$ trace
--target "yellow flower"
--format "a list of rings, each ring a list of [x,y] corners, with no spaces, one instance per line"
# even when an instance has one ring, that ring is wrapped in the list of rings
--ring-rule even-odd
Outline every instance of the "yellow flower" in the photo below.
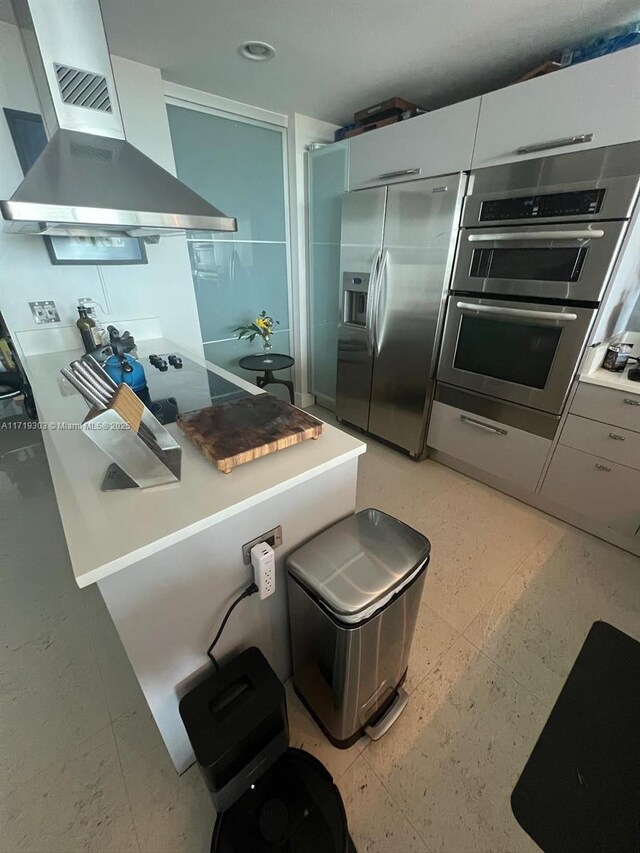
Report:
[[[270,328],[270,324],[268,320],[264,318],[258,318],[254,321],[258,327],[262,329],[266,329]]]

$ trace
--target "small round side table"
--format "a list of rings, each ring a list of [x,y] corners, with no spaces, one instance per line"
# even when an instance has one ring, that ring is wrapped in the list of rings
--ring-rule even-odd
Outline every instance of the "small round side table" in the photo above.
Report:
[[[274,378],[273,372],[292,367],[295,362],[294,358],[285,354],[280,354],[272,353],[267,355],[252,355],[243,357],[239,361],[239,365],[244,369],[251,371],[264,371],[264,375],[256,377],[256,383],[258,387],[263,388],[267,385],[272,384],[282,384],[288,388],[291,404],[294,404],[294,387],[293,382],[287,380]]]

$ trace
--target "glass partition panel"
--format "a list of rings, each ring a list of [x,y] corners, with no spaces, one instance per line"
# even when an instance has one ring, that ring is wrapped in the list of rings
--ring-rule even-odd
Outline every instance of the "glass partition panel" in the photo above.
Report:
[[[339,317],[340,277],[340,249],[342,197],[347,188],[348,148],[346,143],[336,143],[309,153],[309,263],[311,318],[311,356],[312,392],[316,395],[318,402],[331,408],[335,406],[337,356],[337,333]]]
[[[187,234],[196,299],[205,352],[210,360],[244,377],[248,375],[237,366],[240,357],[261,351],[261,340],[235,342],[234,328],[252,322],[263,309],[279,323],[272,342],[274,352],[289,353],[288,279],[289,275],[285,196],[284,134],[282,129],[239,118],[168,104],[167,109],[178,178],[228,215],[238,219],[238,233],[212,232],[191,232]]]

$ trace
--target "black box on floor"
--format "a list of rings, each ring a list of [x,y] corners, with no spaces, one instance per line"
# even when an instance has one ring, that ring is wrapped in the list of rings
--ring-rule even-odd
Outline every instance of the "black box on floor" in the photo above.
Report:
[[[179,703],[179,710],[197,760],[217,811],[225,811],[287,750],[289,739],[285,689],[259,649],[252,647],[243,652],[226,664],[217,672],[186,694]]]

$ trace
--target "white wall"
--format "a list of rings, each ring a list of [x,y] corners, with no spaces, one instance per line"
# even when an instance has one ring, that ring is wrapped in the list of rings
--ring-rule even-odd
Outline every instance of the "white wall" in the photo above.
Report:
[[[288,138],[289,198],[291,226],[292,265],[292,277],[294,284],[292,295],[292,319],[293,351],[296,355],[294,378],[296,390],[300,395],[299,405],[310,405],[314,399],[309,392],[310,382],[310,330],[307,222],[308,199],[307,162],[306,150],[312,142],[326,143],[334,141],[334,133],[338,126],[297,113],[289,117]]]
[[[4,224],[0,238],[0,309],[12,333],[42,329],[34,324],[28,302],[53,298],[60,314],[62,327],[72,327],[77,317],[76,305],[79,297],[90,297],[109,311],[97,315],[106,322],[158,317],[165,335],[187,349],[201,351],[201,340],[186,241],[182,236],[164,237],[158,245],[147,246],[149,264],[126,266],[55,266],[51,264],[42,238],[5,233]],[[160,70],[113,56],[113,63],[125,128],[129,141],[175,175],[175,169]],[[33,112],[41,112],[17,27],[0,22],[0,52],[3,68],[0,77],[0,106]],[[0,197],[9,198],[23,177],[5,119],[0,119]]]

